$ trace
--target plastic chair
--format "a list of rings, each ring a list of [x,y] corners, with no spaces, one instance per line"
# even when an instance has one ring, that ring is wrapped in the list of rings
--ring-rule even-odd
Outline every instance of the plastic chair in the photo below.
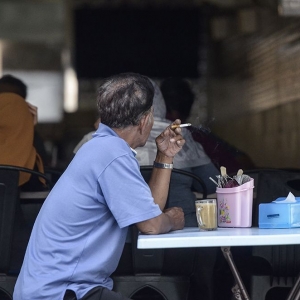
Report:
[[[53,185],[50,177],[45,174],[42,173],[34,170],[22,167],[11,165],[0,165],[0,169],[3,170],[9,170],[17,172],[17,173],[22,172],[29,173],[32,175],[34,175],[42,178],[45,179],[46,183],[46,188],[50,189],[54,186]]]
[[[9,274],[10,268],[11,254],[13,242],[14,229],[16,212],[18,200],[18,184],[19,176],[18,172],[11,170],[6,170],[0,169],[0,298],[2,299],[5,297],[12,300],[13,289],[17,278]]]
[[[269,264],[261,272],[257,272],[251,276],[251,299],[265,300],[271,292],[271,290],[280,288],[289,291],[296,281],[300,270],[300,245],[288,245],[284,246],[253,247],[252,256],[262,258]]]
[[[130,227],[131,239],[131,258],[127,260],[132,262],[131,270],[129,273],[123,272],[119,269],[112,277],[114,282],[114,286],[113,290],[120,293],[125,296],[132,299],[141,299],[136,297],[140,294],[145,297],[147,295],[152,292],[154,295],[146,299],[158,299],[154,297],[165,300],[183,300],[187,299],[190,283],[190,277],[193,268],[194,256],[188,256],[188,260],[190,261],[190,269],[188,273],[183,275],[184,276],[169,274],[163,274],[164,260],[164,249],[137,249],[137,237],[138,231],[134,224]],[[122,265],[122,260],[126,259],[123,253],[120,263]],[[182,265],[176,260],[179,270]]]
[[[258,209],[260,203],[268,203],[274,200],[279,197],[286,197],[290,191],[296,196],[300,196],[300,170],[268,169],[261,168],[263,169],[259,169],[244,171],[244,173],[254,178],[254,182],[255,188],[254,193],[255,195],[253,205],[253,226],[258,227]]]
[[[295,281],[300,270],[300,245],[287,245],[285,246],[258,246],[252,247],[253,268],[250,277],[250,294],[252,299],[259,300],[265,300],[268,294],[273,289],[281,288],[284,289],[291,288]],[[246,175],[255,176],[256,196],[254,199],[253,212],[253,225],[257,227],[258,223],[259,204],[271,202],[279,197],[286,197],[290,191],[296,196],[300,196],[300,170],[262,169],[245,171]],[[257,258],[263,259],[263,263],[260,259],[259,264],[254,263]],[[264,265],[265,269],[257,265]]]
[[[45,174],[29,169],[16,166],[6,165],[0,165],[0,299],[12,299],[12,295],[15,282],[21,266],[30,234],[32,225],[40,207],[41,203],[37,204],[31,202],[30,199],[26,199],[22,205],[20,197],[20,189],[18,185],[19,177],[20,172],[27,172],[41,177],[45,179],[49,190],[51,187],[51,183]],[[36,209],[31,209],[36,205],[40,206]]]
[[[190,285],[190,277],[193,271],[196,253],[195,249],[137,249],[137,239],[138,231],[135,225],[130,227],[131,237],[131,258],[128,252],[128,245],[125,245],[125,250],[119,264],[124,266],[126,258],[125,251],[127,251],[127,261],[131,261],[132,265],[132,269],[128,271],[128,267],[126,270],[127,274],[122,273],[122,271],[119,267],[113,277],[114,282],[114,290],[132,299],[141,299],[139,298],[133,298],[139,294],[144,292],[149,295],[149,290],[156,292],[156,296],[160,299],[169,300],[183,300],[187,299]],[[171,173],[175,173],[179,176],[186,176],[198,182],[202,186],[203,192],[203,198],[207,198],[207,190],[203,181],[195,175],[186,171],[178,169],[173,169]],[[153,166],[141,166],[141,172],[146,182],[148,182],[150,178]],[[166,259],[172,257],[172,264],[166,265]],[[154,295],[150,299],[156,299]],[[172,175],[171,177],[171,185],[172,183]]]
[[[54,184],[53,183],[50,176],[46,174],[30,169],[22,167],[10,165],[0,165],[0,170],[6,171],[10,170],[15,172],[19,175],[20,172],[25,172],[35,176],[40,177],[44,179],[46,184],[44,191],[22,191],[20,187],[18,188],[20,201],[20,205],[22,209],[23,214],[27,221],[33,224],[38,213],[43,203]]]

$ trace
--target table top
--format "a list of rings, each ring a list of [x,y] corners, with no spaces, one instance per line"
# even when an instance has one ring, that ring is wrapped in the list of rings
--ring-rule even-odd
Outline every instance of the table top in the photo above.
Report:
[[[165,234],[155,235],[149,235],[139,234],[138,238],[137,247],[141,249],[164,248],[179,248],[202,247],[245,246],[256,246],[277,245],[300,244],[300,228],[284,229],[262,229],[254,227],[248,228],[219,228],[215,231],[201,231],[195,227],[191,227],[181,230],[173,231]]]

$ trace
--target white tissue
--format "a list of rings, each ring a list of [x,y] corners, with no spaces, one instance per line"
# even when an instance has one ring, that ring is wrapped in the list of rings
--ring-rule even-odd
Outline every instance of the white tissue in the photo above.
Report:
[[[289,191],[288,197],[283,200],[279,200],[280,198],[276,200],[275,200],[271,202],[278,203],[292,203],[297,202],[294,195],[290,192]]]

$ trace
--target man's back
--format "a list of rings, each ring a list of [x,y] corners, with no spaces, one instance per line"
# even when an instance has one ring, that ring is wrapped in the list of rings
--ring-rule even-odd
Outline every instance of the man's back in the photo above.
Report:
[[[78,152],[47,198],[36,220],[15,291],[15,299],[58,299],[62,298],[67,288],[73,290],[79,299],[93,287],[100,285],[112,289],[112,282],[109,276],[116,269],[123,247],[117,247],[125,243],[128,225],[139,221],[146,216],[154,217],[161,213],[149,194],[149,188],[139,173],[139,167],[131,150],[125,142],[119,138],[106,125],[101,125],[101,130],[97,130],[96,137],[84,145]],[[138,204],[138,200],[146,200],[146,196],[149,200]],[[139,186],[139,194],[134,193]],[[128,176],[128,170],[132,172]]]

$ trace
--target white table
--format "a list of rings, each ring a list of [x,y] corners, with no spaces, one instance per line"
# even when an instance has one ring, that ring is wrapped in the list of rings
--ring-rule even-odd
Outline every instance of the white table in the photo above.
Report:
[[[231,246],[254,246],[277,245],[300,244],[300,228],[286,229],[262,229],[251,227],[253,228],[219,228],[215,231],[201,231],[197,228],[184,228],[183,230],[173,231],[169,233],[157,235],[144,235],[140,234],[138,237],[137,247],[142,249],[151,248],[165,248],[198,247],[213,247],[220,246],[218,247]]]
[[[203,247],[221,247],[224,255],[230,267],[239,289],[235,295],[237,299],[250,299],[234,263],[230,251],[230,246],[256,246],[279,245],[285,245],[300,244],[300,228],[286,229],[262,229],[251,227],[253,228],[219,228],[215,231],[199,231],[198,227],[196,228],[184,228],[183,230],[173,231],[165,234],[155,235],[147,235],[139,234],[137,243],[137,247],[141,249],[164,248],[180,248]],[[300,276],[288,296],[287,300],[293,299],[298,300],[300,299]]]

